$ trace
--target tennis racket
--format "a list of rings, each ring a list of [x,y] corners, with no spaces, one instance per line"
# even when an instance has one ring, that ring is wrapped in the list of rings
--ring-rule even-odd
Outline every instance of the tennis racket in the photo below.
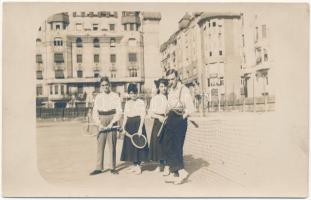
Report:
[[[165,125],[167,121],[167,117],[166,117],[163,122],[158,132],[157,137],[161,137],[161,135],[163,128]],[[200,127],[199,126],[195,121],[191,120],[188,121],[191,122],[192,125],[196,128]]]
[[[100,129],[98,125],[94,123],[90,123],[86,124],[83,128],[83,132],[82,130],[84,136],[96,136],[100,133],[106,133],[112,131],[117,131],[121,128],[118,126],[114,126],[110,128],[104,128]]]
[[[143,149],[147,144],[147,138],[143,135],[139,135],[138,133],[130,134],[126,131],[120,128],[121,134],[122,134],[128,137],[129,139],[130,137],[131,142],[133,145],[134,146],[139,149]]]

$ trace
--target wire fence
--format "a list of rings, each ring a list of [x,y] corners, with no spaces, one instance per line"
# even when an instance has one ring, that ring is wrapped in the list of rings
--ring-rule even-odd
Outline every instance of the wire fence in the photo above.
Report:
[[[242,112],[267,112],[275,110],[275,96],[266,96],[251,98],[243,98],[228,100],[221,99],[212,101],[205,100],[203,96],[198,97],[200,98],[194,98],[194,102],[197,114],[203,114],[209,112],[231,112],[235,111]],[[65,119],[80,118],[87,117],[91,109],[90,107],[61,108],[50,108],[36,107],[36,117],[40,119]],[[147,96],[141,97],[145,102],[147,111],[149,108],[151,97]],[[122,101],[122,107],[124,110],[125,101]]]

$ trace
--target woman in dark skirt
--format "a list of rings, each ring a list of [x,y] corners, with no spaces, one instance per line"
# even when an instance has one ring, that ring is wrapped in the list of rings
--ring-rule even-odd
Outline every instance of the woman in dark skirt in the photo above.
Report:
[[[147,137],[144,123],[145,113],[145,105],[143,100],[137,98],[138,90],[136,84],[129,84],[128,89],[128,93],[131,99],[127,101],[125,105],[124,112],[123,130],[127,131],[130,134],[138,133],[143,135]],[[124,136],[123,146],[121,156],[121,161],[133,162],[133,167],[129,169],[137,174],[141,174],[142,170],[140,165],[142,161],[148,161],[148,145],[142,149],[136,148],[131,142],[130,138]]]
[[[159,167],[158,165],[154,172],[161,172],[164,166],[164,171],[163,175],[169,175],[169,167],[165,165],[165,156],[163,152],[163,146],[160,142],[160,138],[158,135],[160,129],[165,119],[165,115],[167,108],[167,89],[168,81],[165,79],[160,79],[156,81],[155,82],[156,86],[158,90],[157,95],[156,95],[151,99],[149,113],[150,117],[154,119],[154,121],[151,136],[149,154],[149,160],[157,162],[159,162]]]

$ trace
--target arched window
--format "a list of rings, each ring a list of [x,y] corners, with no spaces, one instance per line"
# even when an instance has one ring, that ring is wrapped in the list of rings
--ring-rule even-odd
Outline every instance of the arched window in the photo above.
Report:
[[[82,39],[78,37],[76,40],[76,47],[81,48],[79,47],[83,47],[82,43]]]
[[[98,38],[94,38],[93,43],[93,47],[98,48],[100,47],[100,43]]]
[[[63,42],[62,38],[56,37],[58,38],[54,38],[54,46],[63,46]]]
[[[36,40],[36,45],[40,45],[41,44],[41,40],[42,39],[38,38]]]
[[[136,46],[137,42],[136,44],[136,39],[134,38],[130,38],[128,41],[128,46],[133,46],[131,47]]]

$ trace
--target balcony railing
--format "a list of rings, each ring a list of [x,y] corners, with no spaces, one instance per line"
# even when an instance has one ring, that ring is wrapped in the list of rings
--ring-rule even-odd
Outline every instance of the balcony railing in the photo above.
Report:
[[[65,64],[63,63],[55,63],[54,66],[54,70],[64,70],[65,68]]]

